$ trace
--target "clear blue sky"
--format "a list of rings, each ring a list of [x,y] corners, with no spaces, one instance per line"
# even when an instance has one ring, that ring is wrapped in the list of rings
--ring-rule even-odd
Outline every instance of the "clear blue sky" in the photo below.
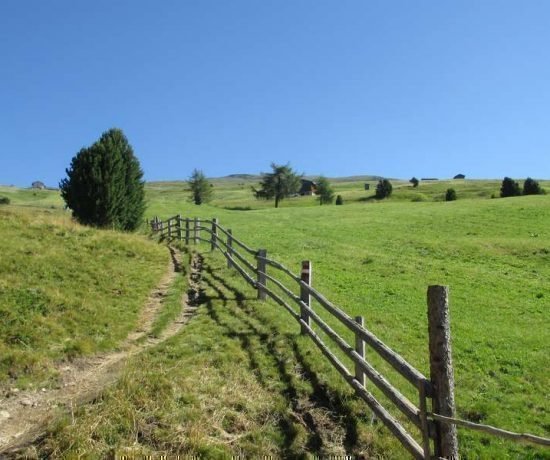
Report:
[[[76,152],[112,127],[122,127],[141,162],[147,180],[186,179],[196,167],[209,176],[267,171],[271,162],[289,163],[300,172],[333,176],[375,174],[391,177],[449,177],[461,172],[472,178],[533,177],[550,179],[550,0],[375,1],[319,0],[144,1],[132,0],[1,0],[0,5],[0,184],[29,185],[35,179],[56,186]]]

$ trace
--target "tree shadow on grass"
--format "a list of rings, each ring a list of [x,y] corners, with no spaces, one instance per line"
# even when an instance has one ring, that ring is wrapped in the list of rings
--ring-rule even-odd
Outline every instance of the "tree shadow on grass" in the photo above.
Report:
[[[376,202],[381,201],[380,199],[376,198],[376,196],[375,195],[371,195],[373,196],[361,197],[356,200],[359,202]]]
[[[227,206],[222,209],[224,209],[232,211],[249,211],[254,210],[249,206]]]

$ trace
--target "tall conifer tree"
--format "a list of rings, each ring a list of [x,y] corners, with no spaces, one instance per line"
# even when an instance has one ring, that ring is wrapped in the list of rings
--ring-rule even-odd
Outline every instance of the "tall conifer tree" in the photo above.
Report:
[[[328,179],[321,175],[317,180],[317,194],[319,195],[319,199],[320,205],[333,203],[334,197],[334,192]]]
[[[200,170],[194,169],[192,174],[189,179],[189,183],[191,194],[190,200],[197,205],[209,202],[212,198],[212,189],[204,173]]]
[[[135,156],[132,148],[121,129],[111,129],[102,134],[101,138],[90,147],[82,148],[72,160],[70,166],[66,171],[67,177],[60,182],[61,194],[68,208],[72,210],[73,216],[82,224],[119,229],[128,231],[135,230],[141,222],[145,208],[143,174],[138,160]]]
[[[506,197],[521,196],[521,190],[518,183],[511,178],[505,176],[501,184],[500,195],[502,197]]]
[[[289,164],[283,165],[279,165],[271,163],[272,172],[262,174],[262,179],[260,183],[260,190],[256,190],[253,186],[252,190],[257,198],[264,198],[268,200],[275,199],[275,207],[278,208],[279,202],[285,198],[297,193],[300,189],[301,179],[302,175],[296,174],[292,169]]]

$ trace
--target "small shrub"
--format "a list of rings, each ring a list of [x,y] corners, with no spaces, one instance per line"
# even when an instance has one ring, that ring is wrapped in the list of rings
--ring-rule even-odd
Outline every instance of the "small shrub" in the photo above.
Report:
[[[446,192],[445,199],[447,201],[454,201],[457,199],[457,195],[456,192],[453,188],[449,188]]]
[[[419,180],[415,177],[414,177],[409,180],[409,181],[413,186],[414,188],[418,187],[419,184]]]
[[[335,203],[337,205],[343,205],[344,203],[343,199],[341,195],[337,195]]]
[[[523,187],[523,194],[526,195],[537,195],[544,194],[544,190],[539,185],[538,181],[534,180],[533,179],[528,177],[525,181]]]
[[[0,197],[0,205],[6,205],[10,204],[10,199],[7,197]]]

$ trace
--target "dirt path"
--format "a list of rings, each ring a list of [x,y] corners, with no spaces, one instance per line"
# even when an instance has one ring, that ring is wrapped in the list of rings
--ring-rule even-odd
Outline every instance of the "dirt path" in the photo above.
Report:
[[[169,247],[171,257],[168,269],[158,285],[151,293],[141,314],[138,329],[130,333],[117,351],[77,360],[59,365],[60,383],[59,388],[36,391],[11,391],[0,400],[0,458],[5,458],[23,446],[28,445],[42,435],[47,424],[58,415],[60,410],[71,413],[76,406],[94,399],[105,388],[116,381],[128,358],[149,348],[175,335],[194,313],[197,307],[195,299],[199,290],[200,274],[202,262],[199,256],[193,256],[189,278],[189,289],[187,293],[183,293],[181,313],[177,319],[166,327],[157,339],[149,336],[153,323],[162,306],[163,301],[181,266],[179,255],[173,248]]]

